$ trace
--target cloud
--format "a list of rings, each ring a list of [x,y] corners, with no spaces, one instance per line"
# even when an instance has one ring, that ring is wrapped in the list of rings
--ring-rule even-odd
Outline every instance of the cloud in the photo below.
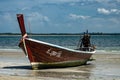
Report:
[[[110,10],[112,14],[113,13],[119,14],[120,12],[120,10],[116,9],[112,9]]]
[[[119,23],[120,19],[115,18],[111,18],[108,20],[112,22],[112,23],[120,25],[120,21]]]
[[[24,11],[25,10],[29,10],[31,8],[29,7],[24,7],[19,9]]]
[[[38,1],[40,0],[33,0],[40,3],[59,3],[72,2],[79,2],[81,0],[44,0]]]
[[[104,8],[98,8],[97,11],[102,14],[106,14],[106,15],[110,14],[110,11]]]
[[[49,18],[48,17],[41,14],[37,12],[34,12],[28,15],[28,20],[32,21],[37,20],[45,22],[49,22]]]
[[[98,13],[107,15],[112,14],[119,14],[120,12],[120,10],[116,9],[110,9],[110,10],[103,8],[99,8],[97,9]]]
[[[86,16],[73,14],[69,14],[70,19],[76,20],[77,19],[86,19],[90,17],[91,16]]]
[[[0,22],[10,22],[14,21],[14,19],[12,15],[13,14],[7,13],[2,13],[4,14],[0,14],[1,19]]]
[[[8,13],[6,14],[2,17],[6,20],[11,21],[12,19],[11,15]]]

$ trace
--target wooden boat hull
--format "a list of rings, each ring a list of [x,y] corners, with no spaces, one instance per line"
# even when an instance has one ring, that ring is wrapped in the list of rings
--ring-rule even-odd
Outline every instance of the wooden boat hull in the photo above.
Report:
[[[84,51],[74,50],[66,48],[52,44],[40,41],[34,40],[35,39],[25,38],[20,44],[20,46],[26,54],[26,57],[27,55],[29,59],[33,69],[45,68],[62,67],[66,67],[77,66],[81,65],[86,64],[87,60],[88,62],[93,52]]]

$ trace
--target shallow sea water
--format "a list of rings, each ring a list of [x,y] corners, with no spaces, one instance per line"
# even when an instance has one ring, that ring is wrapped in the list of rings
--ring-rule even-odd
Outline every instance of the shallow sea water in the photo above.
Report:
[[[108,52],[116,52],[120,53],[120,35],[91,35],[91,44],[95,45],[97,50],[97,51]],[[60,36],[61,35],[49,36],[51,35],[47,36],[41,36],[37,35],[39,36],[29,36],[34,39],[43,41],[54,44],[62,46],[73,49],[76,49],[78,45],[79,41],[82,37],[83,36],[73,35],[67,35],[69,36],[64,35]],[[18,46],[18,44],[20,40],[21,36],[0,36],[0,50],[3,49],[7,49],[5,50],[9,49],[7,50],[14,49],[20,49]]]

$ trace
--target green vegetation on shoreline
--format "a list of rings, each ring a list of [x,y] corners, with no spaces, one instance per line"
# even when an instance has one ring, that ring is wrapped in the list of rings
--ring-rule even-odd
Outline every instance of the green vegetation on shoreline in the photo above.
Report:
[[[30,35],[83,35],[85,33],[27,33]],[[95,32],[91,33],[88,34],[92,35],[120,35],[120,33],[98,33],[100,32],[94,33]],[[0,35],[22,35],[19,33],[0,33]]]

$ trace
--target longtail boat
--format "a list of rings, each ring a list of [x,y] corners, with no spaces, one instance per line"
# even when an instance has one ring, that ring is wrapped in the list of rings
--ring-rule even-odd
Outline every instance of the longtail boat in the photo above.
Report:
[[[28,36],[26,32],[25,26],[24,23],[24,19],[23,14],[17,14],[17,18],[19,26],[21,31],[22,37],[19,43],[19,47],[22,48],[22,49],[27,57],[28,57],[29,60],[33,69],[50,68],[57,68],[70,67],[82,65],[87,63],[87,61],[89,61],[91,56],[93,56],[91,55],[96,52],[95,51],[93,48],[89,47],[88,46],[86,50],[85,51],[85,47],[81,47],[80,49],[71,49],[67,48],[57,45],[49,43],[42,41],[36,40],[29,37]]]

